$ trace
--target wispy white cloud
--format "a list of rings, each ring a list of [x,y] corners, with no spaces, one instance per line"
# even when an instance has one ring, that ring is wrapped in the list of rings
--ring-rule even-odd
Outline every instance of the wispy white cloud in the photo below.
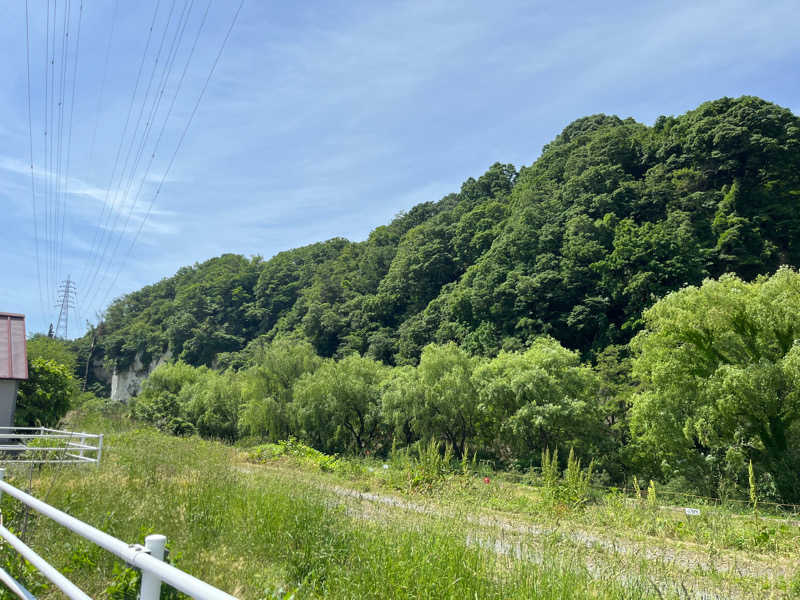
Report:
[[[112,232],[132,234],[136,231],[132,228],[143,223],[147,234],[173,234],[177,232],[176,226],[153,218],[146,218],[149,201],[144,202],[137,198],[137,186],[135,185],[121,193],[117,191],[112,192],[75,177],[70,177],[63,183],[59,183],[63,195],[70,199],[68,207],[74,220],[77,216],[86,218],[97,217],[97,226]],[[0,155],[0,170],[27,178],[31,175],[31,166],[13,157]],[[43,201],[42,182],[48,182],[53,185],[59,175],[34,166],[33,172],[39,201]],[[160,208],[151,208],[149,217],[173,217],[176,213]],[[15,186],[18,191],[26,188],[30,194],[30,184]],[[52,203],[57,202],[50,191],[48,201]],[[106,218],[100,220],[98,210],[104,211]]]

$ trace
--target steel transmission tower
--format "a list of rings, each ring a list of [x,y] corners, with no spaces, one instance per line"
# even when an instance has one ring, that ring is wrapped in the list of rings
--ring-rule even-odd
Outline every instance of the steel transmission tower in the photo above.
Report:
[[[55,336],[64,339],[68,338],[69,309],[76,309],[75,303],[76,301],[76,290],[75,285],[68,274],[68,278],[59,285],[59,302],[55,307],[60,309],[57,324],[55,330]]]

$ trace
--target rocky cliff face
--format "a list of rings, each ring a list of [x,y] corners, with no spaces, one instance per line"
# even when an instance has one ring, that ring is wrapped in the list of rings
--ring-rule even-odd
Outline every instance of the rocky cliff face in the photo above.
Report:
[[[105,386],[110,387],[112,376],[112,372],[106,365],[102,357],[93,359],[91,365],[91,377],[93,377],[95,381]],[[110,393],[107,390],[106,393]]]
[[[144,365],[141,360],[141,356],[137,354],[131,367],[126,370],[119,371],[115,368],[111,376],[111,399],[118,402],[127,403],[140,392],[142,382],[143,382],[155,368],[171,359],[171,353],[167,352],[158,358],[151,361],[149,365]]]

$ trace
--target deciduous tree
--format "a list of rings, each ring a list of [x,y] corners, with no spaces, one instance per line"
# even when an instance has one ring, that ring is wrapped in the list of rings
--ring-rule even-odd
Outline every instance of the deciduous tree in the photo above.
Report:
[[[658,464],[666,477],[681,475],[704,484],[711,490],[721,482],[745,476],[746,461],[751,458],[757,471],[771,473],[781,496],[787,501],[800,499],[800,448],[796,442],[800,437],[800,274],[789,268],[781,268],[775,275],[748,283],[731,274],[670,294],[644,313],[646,329],[631,343],[635,351],[634,374],[641,380],[641,391],[633,396],[632,431],[636,441]]]

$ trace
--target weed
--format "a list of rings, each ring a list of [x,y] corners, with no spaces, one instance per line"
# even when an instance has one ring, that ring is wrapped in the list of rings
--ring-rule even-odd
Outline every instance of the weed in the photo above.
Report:
[[[573,449],[570,449],[570,453],[568,458],[567,467],[564,473],[562,489],[562,497],[565,502],[573,506],[581,505],[589,500],[591,485],[592,474],[594,466],[594,462],[592,460],[585,471],[581,469],[581,460],[575,457]]]
[[[651,479],[648,486],[647,495],[647,502],[652,511],[658,508],[658,503],[655,484],[653,480]]]
[[[254,447],[250,450],[248,457],[252,462],[261,463],[276,459],[285,456],[289,456],[300,459],[303,463],[318,467],[321,471],[333,472],[341,467],[342,461],[336,457],[325,454],[298,441],[294,437],[287,440],[280,441],[276,444],[266,444]]]
[[[242,470],[239,450],[203,440],[171,437],[152,430],[136,430],[108,435],[105,458],[99,469],[43,469],[35,474],[34,495],[127,542],[141,542],[148,533],[165,533],[172,548],[181,550],[180,568],[243,599],[256,598],[473,598],[668,598],[685,596],[654,588],[647,579],[658,582],[671,575],[660,567],[616,565],[609,554],[590,571],[567,535],[559,528],[530,561],[525,558],[530,549],[467,522],[484,506],[516,511],[548,528],[566,513],[570,527],[612,530],[623,538],[648,535],[663,545],[671,538],[702,543],[710,552],[722,547],[753,549],[783,558],[800,553],[796,528],[764,519],[740,519],[723,509],[703,505],[703,517],[689,521],[671,512],[634,507],[620,491],[611,491],[588,503],[593,464],[584,469],[572,453],[562,474],[555,452],[543,455],[541,475],[531,480],[542,487],[506,483],[502,474],[490,473],[491,486],[474,475],[488,468],[475,458],[455,460],[448,448],[429,443],[408,451],[395,449],[386,464],[371,458],[345,459],[321,454],[293,441],[256,447],[249,454],[255,462],[278,461],[279,469]],[[84,543],[43,518],[32,527],[30,543],[94,597],[128,598],[136,584],[110,554],[86,548]],[[426,491],[447,516],[366,507],[354,501],[346,507],[319,483],[325,481],[374,483],[413,493]],[[18,561],[11,568],[45,600],[57,597]],[[1,502],[6,525],[19,521],[19,505],[5,494]],[[782,585],[786,594],[800,587],[798,576],[789,574]],[[8,471],[12,483],[28,473]]]
[[[558,463],[558,453],[556,449],[551,456],[548,448],[542,454],[542,465],[541,469],[543,489],[546,497],[552,503],[563,504],[573,508],[580,506],[587,502],[590,498],[592,474],[595,462],[591,462],[586,470],[581,469],[581,461],[575,456],[573,448],[568,455],[567,465],[562,477]]]
[[[757,493],[756,480],[752,460],[749,460],[748,471],[749,495],[754,514],[757,509],[758,497]]]

